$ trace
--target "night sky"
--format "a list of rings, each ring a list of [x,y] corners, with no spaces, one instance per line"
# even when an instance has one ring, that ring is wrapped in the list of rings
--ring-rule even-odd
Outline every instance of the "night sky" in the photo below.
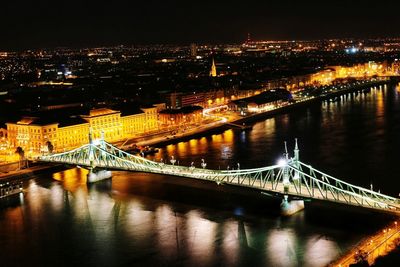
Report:
[[[206,43],[228,43],[245,41],[248,32],[252,34],[253,39],[311,39],[351,37],[375,37],[400,36],[399,0],[379,0],[374,1],[364,0],[310,1],[288,0],[270,1],[266,0],[218,1],[144,0],[138,1],[132,0],[88,1],[83,0],[49,1],[31,1],[11,0],[2,2],[0,9],[0,50],[11,50],[65,46],[78,47],[123,44],[144,44],[159,43],[186,44],[191,42]]]

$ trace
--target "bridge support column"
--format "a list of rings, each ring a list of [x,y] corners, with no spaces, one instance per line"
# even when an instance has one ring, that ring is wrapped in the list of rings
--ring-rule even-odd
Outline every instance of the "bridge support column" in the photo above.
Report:
[[[286,195],[285,194],[281,204],[281,214],[284,216],[290,216],[304,209],[304,201],[302,200],[288,200],[288,196]]]
[[[94,171],[94,169],[90,169],[88,174],[87,175],[87,183],[93,183],[111,178],[112,176],[112,172],[107,170],[102,170]]]

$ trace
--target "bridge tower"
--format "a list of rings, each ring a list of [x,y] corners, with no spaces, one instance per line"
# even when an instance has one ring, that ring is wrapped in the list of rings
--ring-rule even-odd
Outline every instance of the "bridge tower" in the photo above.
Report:
[[[289,162],[289,156],[287,148],[287,144],[286,141],[284,142],[285,148],[284,158],[284,163],[282,169],[283,167],[283,178],[284,192],[287,193],[289,192],[290,181],[289,170],[288,164]]]
[[[294,155],[294,159],[296,162],[297,164],[299,160],[299,151],[297,138],[295,138],[295,144]]]
[[[299,151],[297,137],[296,139],[295,137],[294,159],[293,157],[294,166],[299,170],[300,168]],[[299,171],[295,171],[293,178],[293,182],[297,185],[300,185],[301,181],[300,179],[300,175]]]
[[[304,209],[304,200],[289,200],[290,188],[291,184],[288,163],[290,162],[286,141],[285,143],[285,164],[283,167],[283,177],[284,195],[283,199],[281,203],[281,211],[282,215],[287,216],[293,215],[299,211]],[[297,142],[297,137],[295,140],[294,158],[291,159],[297,170],[300,166],[299,159],[299,150]],[[300,185],[300,176],[298,171],[295,172],[292,178],[292,182],[295,186]]]
[[[112,172],[104,169],[100,170],[96,169],[95,160],[95,151],[94,149],[95,145],[93,141],[92,129],[90,126],[89,133],[89,156],[88,154],[90,164],[89,171],[87,175],[87,183],[94,183],[103,180],[108,179],[112,177]],[[102,150],[105,150],[106,146],[105,147],[104,132],[102,131],[99,145]],[[101,152],[104,153],[106,152]]]

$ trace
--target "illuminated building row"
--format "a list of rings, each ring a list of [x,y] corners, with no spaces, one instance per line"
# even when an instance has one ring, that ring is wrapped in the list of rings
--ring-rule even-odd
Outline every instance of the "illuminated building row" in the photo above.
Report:
[[[303,75],[290,77],[277,80],[269,82],[268,88],[284,87],[290,91],[294,91],[306,86],[313,85],[326,85],[331,84],[334,80],[338,79],[359,78],[390,75],[398,73],[398,68],[395,63],[389,69],[386,63],[378,63],[371,61],[370,62],[347,67],[341,66],[332,66],[312,74]]]
[[[142,113],[123,115],[121,112],[105,108],[90,110],[88,114],[69,118],[54,122],[35,117],[26,117],[15,123],[6,123],[7,127],[7,136],[9,147],[12,148],[22,147],[26,152],[36,153],[47,152],[50,142],[55,151],[62,151],[72,149],[80,146],[88,142],[88,137],[89,129],[92,128],[94,138],[100,138],[102,131],[107,141],[112,142],[134,137],[139,134],[158,130],[158,116],[157,107],[141,108]]]
[[[203,108],[199,106],[189,106],[179,109],[168,109],[164,110],[159,113],[159,120],[163,126],[174,126],[174,127],[178,126],[186,127],[191,124],[196,124],[201,122],[203,118]]]

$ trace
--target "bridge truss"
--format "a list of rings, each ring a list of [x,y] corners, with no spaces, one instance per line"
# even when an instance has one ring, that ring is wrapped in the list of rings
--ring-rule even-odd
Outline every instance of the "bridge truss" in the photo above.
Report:
[[[293,159],[289,158],[287,152],[285,159],[279,164],[261,168],[228,170],[214,170],[203,168],[180,166],[153,161],[130,154],[110,144],[103,139],[94,141],[90,139],[90,143],[74,150],[62,153],[42,156],[37,160],[47,162],[62,163],[87,167],[91,169],[107,169],[154,173],[211,181],[221,184],[226,184],[257,189],[267,193],[272,193],[304,199],[315,199],[328,201],[400,214],[400,200],[396,198],[354,185],[338,179],[322,172],[300,161],[297,140]]]

